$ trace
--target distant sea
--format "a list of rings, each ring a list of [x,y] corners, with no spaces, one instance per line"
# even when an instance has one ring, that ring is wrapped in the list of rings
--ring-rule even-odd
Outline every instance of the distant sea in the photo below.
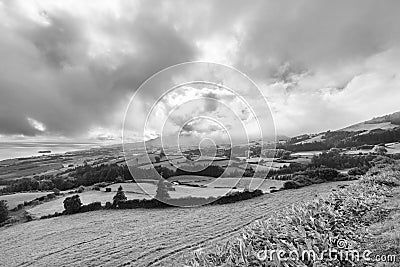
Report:
[[[0,160],[16,158],[38,156],[52,154],[57,154],[74,151],[85,150],[100,147],[98,144],[92,143],[66,143],[44,142],[0,142]],[[38,151],[51,151],[51,153],[43,154]]]

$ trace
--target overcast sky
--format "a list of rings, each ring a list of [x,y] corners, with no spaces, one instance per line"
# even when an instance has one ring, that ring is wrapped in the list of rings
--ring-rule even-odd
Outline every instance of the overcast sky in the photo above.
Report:
[[[137,87],[152,74],[170,65],[193,60],[205,60],[234,66],[254,80],[268,100],[273,113],[278,133],[292,135],[336,129],[380,115],[399,111],[400,87],[400,1],[343,0],[339,1],[306,0],[286,1],[160,1],[82,1],[0,0],[0,140],[46,140],[63,138],[75,140],[119,139],[123,116],[130,98]]]

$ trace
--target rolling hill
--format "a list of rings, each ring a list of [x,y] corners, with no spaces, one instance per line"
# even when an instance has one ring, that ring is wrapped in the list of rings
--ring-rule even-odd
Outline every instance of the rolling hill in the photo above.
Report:
[[[322,150],[329,149],[333,147],[345,148],[348,147],[356,147],[366,145],[375,145],[383,143],[391,143],[400,141],[400,112],[396,112],[396,113],[374,118],[370,120],[362,122],[334,131],[328,131],[312,135],[302,135],[291,138],[283,147],[283,148],[294,151],[299,151]]]
[[[368,131],[379,129],[386,130],[395,128],[400,126],[400,112],[396,112],[396,113],[391,114],[380,117],[377,117],[370,120],[352,125],[344,128],[338,131],[348,131],[352,132],[363,131]]]

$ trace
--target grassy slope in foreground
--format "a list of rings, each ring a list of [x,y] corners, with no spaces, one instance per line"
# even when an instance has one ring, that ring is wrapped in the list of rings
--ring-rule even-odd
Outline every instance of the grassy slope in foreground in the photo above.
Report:
[[[347,188],[334,192],[325,198],[321,198],[305,204],[297,205],[291,209],[284,210],[275,217],[264,220],[260,220],[244,229],[240,237],[221,246],[217,246],[205,251],[199,250],[195,252],[187,262],[189,266],[265,266],[303,266],[311,266],[316,263],[320,266],[352,266],[351,257],[330,257],[326,254],[322,259],[305,258],[295,259],[296,255],[291,259],[281,261],[272,253],[256,254],[261,251],[281,250],[286,252],[297,251],[301,256],[303,251],[315,251],[319,256],[322,251],[335,249],[342,252],[351,251],[355,249],[360,252],[360,260],[356,259],[352,262],[359,266],[378,266],[374,259],[375,255],[382,253],[387,256],[395,255],[396,263],[386,263],[380,266],[398,266],[400,260],[399,249],[399,229],[395,225],[399,220],[398,199],[389,196],[399,196],[400,176],[400,166],[398,162],[396,165],[384,166],[380,168],[374,168],[357,183]],[[368,249],[372,251],[371,260],[362,259],[362,252]],[[398,204],[390,209],[384,203],[389,200]],[[387,227],[380,227],[375,224],[386,220]],[[389,230],[390,235],[382,236],[382,230]],[[374,233],[379,236],[371,236],[368,230],[369,226]],[[379,246],[375,246],[376,240],[380,241]],[[268,259],[269,254],[274,256]]]
[[[224,242],[234,235],[240,233],[242,228],[257,219],[275,216],[278,211],[293,204],[314,199],[316,195],[326,195],[339,185],[354,183],[346,181],[320,184],[293,190],[285,190],[272,194],[268,194],[248,200],[225,205],[206,206],[198,208],[176,208],[166,209],[104,210],[64,216],[43,220],[37,220],[0,229],[0,235],[2,254],[0,258],[0,266],[20,266],[24,264],[32,266],[118,266],[125,263],[129,266],[158,266],[183,266],[181,256],[187,254],[195,248],[214,242]]]

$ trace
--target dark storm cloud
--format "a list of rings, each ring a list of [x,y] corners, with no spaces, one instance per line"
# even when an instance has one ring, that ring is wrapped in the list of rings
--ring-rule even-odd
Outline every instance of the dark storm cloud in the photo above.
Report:
[[[123,113],[133,91],[152,74],[168,66],[187,61],[201,59],[204,54],[216,56],[215,62],[222,58],[225,63],[233,65],[261,84],[283,83],[276,88],[285,92],[282,97],[278,92],[276,101],[279,105],[272,108],[282,114],[303,114],[306,119],[316,125],[326,120],[325,106],[321,88],[339,88],[343,95],[352,95],[348,90],[362,91],[354,87],[373,83],[370,79],[361,84],[359,75],[373,71],[365,61],[393,49],[395,56],[400,42],[400,1],[395,0],[381,1],[365,0],[343,1],[318,0],[278,1],[245,1],[241,0],[197,1],[98,1],[94,4],[79,1],[68,3],[41,0],[33,1],[0,1],[0,134],[14,134],[33,135],[44,134],[28,121],[28,117],[46,125],[46,134],[58,134],[67,136],[84,135],[93,127],[120,129]],[[396,57],[384,55],[384,61],[377,60],[376,66],[394,70]],[[148,89],[143,96],[151,98],[159,95],[161,84]],[[322,103],[318,110],[312,109],[305,99],[311,94],[315,103]],[[296,106],[300,111],[294,111],[287,104],[294,100],[307,103]],[[216,101],[207,101],[204,108],[209,111],[215,110]],[[375,79],[385,87],[387,82],[382,75]],[[391,81],[391,87],[396,88],[396,82]],[[305,121],[304,117],[295,119],[299,122]],[[318,113],[322,118],[311,116]],[[284,122],[290,126],[290,120]],[[201,46],[211,41],[207,46]]]
[[[317,71],[322,68],[331,70],[364,60],[365,58],[399,45],[400,37],[400,18],[398,14],[400,7],[400,1],[389,1],[381,2],[372,0],[342,1],[329,1],[325,0],[311,1],[307,0],[295,1],[282,1],[263,1],[253,5],[254,9],[249,11],[250,15],[246,21],[247,25],[241,44],[237,63],[239,67],[263,78],[270,78],[274,75],[286,80],[290,75],[304,72],[304,70]],[[280,70],[286,63],[289,67],[283,77],[279,77]]]
[[[212,112],[217,110],[219,102],[218,103],[218,98],[217,94],[213,93],[214,92],[204,93],[203,96],[205,98],[209,98],[205,100],[205,104],[204,108],[205,112]]]
[[[90,17],[83,17],[67,10],[52,9],[48,10],[36,9],[41,21],[36,21],[22,11],[20,6],[12,2],[5,2],[0,11],[8,15],[2,18],[6,23],[1,24],[0,54],[2,59],[2,67],[0,73],[0,82],[1,94],[0,101],[2,113],[0,127],[0,134],[13,134],[34,135],[39,133],[28,121],[28,116],[44,124],[48,133],[52,134],[71,135],[85,134],[93,126],[118,127],[122,121],[121,115],[129,97],[142,82],[157,71],[170,65],[193,59],[196,55],[192,45],[179,34],[173,25],[162,22],[157,11],[145,12],[151,6],[138,6],[143,12],[135,16],[128,12],[122,13],[120,18],[105,16],[101,22],[92,22]],[[112,43],[101,51],[92,51],[97,38]],[[134,51],[131,53],[123,51],[124,46]],[[121,116],[116,118],[116,113]]]
[[[193,130],[194,132],[194,127],[190,124],[186,124],[181,128],[181,132],[184,133],[188,134],[192,132]]]
[[[41,133],[31,125],[29,124],[28,120],[24,117],[21,118],[19,114],[10,113],[12,114],[7,113],[4,109],[1,109],[0,118],[0,124],[3,130],[3,132],[1,133],[8,134],[13,134],[18,133],[22,134],[26,136],[32,136],[37,134]]]

